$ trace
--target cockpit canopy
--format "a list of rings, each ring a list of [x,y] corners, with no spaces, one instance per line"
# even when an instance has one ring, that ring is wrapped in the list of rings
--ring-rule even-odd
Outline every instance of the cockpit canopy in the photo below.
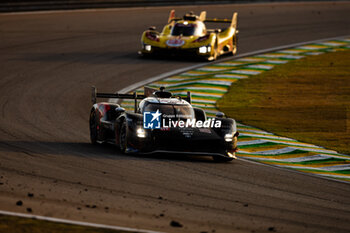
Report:
[[[199,21],[195,22],[187,21],[180,21],[176,23],[175,24],[171,31],[171,35],[174,36],[201,36],[205,34],[205,24]]]
[[[179,100],[175,98],[167,99],[153,99],[152,97],[146,99],[142,101],[141,102],[139,106],[140,107],[141,113],[148,112],[157,112],[158,109],[161,114],[162,114],[162,118],[177,119],[177,120],[184,119],[193,119],[195,118],[195,114],[193,109],[191,105],[187,102],[183,100]]]

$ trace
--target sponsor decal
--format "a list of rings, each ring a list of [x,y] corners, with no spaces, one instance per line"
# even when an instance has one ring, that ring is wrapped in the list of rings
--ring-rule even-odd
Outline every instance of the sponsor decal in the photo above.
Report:
[[[179,120],[167,119],[163,118],[163,123],[162,127],[167,128],[175,127],[184,128],[192,127],[201,128],[221,128],[221,121],[214,118],[210,118],[210,119],[204,121],[193,119]]]
[[[175,47],[179,47],[185,44],[185,41],[181,39],[176,39],[176,38],[174,39],[170,39],[166,41],[166,43],[168,46]]]
[[[162,122],[161,119],[162,114],[159,110],[159,109],[155,112],[144,112],[143,117],[144,121],[143,126],[146,129],[158,129],[165,130],[171,128],[221,128],[221,124],[222,124],[221,120],[216,119],[214,118],[210,118],[204,121],[194,119],[190,116],[184,115],[166,115],[164,114],[162,118]],[[175,120],[177,119],[175,118],[179,119],[181,120]]]
[[[161,114],[158,109],[156,112],[144,112],[143,117],[143,127],[146,129],[160,129],[161,127]]]
[[[180,131],[185,138],[191,138],[193,134],[194,133],[193,128],[180,128]]]
[[[156,34],[150,32],[146,32],[145,36],[147,36],[145,37],[151,40],[159,42],[159,39]]]
[[[192,43],[201,42],[202,42],[209,39],[210,36],[209,35],[205,35],[205,36],[200,37],[193,41]]]
[[[199,131],[203,133],[208,133],[209,134],[212,132],[207,128],[200,128]]]

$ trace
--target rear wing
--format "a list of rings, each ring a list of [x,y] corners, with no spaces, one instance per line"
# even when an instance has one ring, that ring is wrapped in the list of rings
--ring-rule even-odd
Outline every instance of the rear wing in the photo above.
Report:
[[[225,19],[211,18],[205,19],[204,22],[208,22],[223,23],[228,23],[232,24],[230,26],[236,29],[237,27],[237,18],[238,14],[236,11],[235,14],[234,12],[231,20],[229,19]]]
[[[224,23],[229,23],[232,25],[229,25],[235,29],[237,28],[237,19],[238,13],[236,12],[233,13],[232,19],[226,19],[210,18],[206,18],[206,11],[202,11],[199,16],[199,17],[193,14],[193,12],[189,12],[191,13],[185,15],[184,17],[193,18],[195,21],[195,19],[199,20],[203,22],[207,22]],[[184,19],[182,18],[175,17],[175,10],[171,10],[169,15],[168,22],[169,23],[171,23],[172,21],[176,21]]]
[[[160,87],[160,91],[157,89],[156,89],[149,87],[144,87],[144,94],[146,97],[153,96],[162,97],[162,91],[163,93],[165,89],[164,87]],[[172,98],[173,97],[174,97],[182,99],[186,101],[191,104],[192,97],[191,96],[191,92],[187,90],[186,97],[181,96],[179,95],[175,95],[175,96],[170,93]]]
[[[193,12],[189,12],[191,13],[185,15],[184,18],[175,17],[175,10],[171,10],[169,15],[168,22],[169,23],[171,23],[173,21],[177,21],[182,20],[188,18],[188,20],[193,20],[191,21],[199,20],[204,22],[206,18],[206,11],[203,11],[201,12],[199,17],[193,14]]]
[[[132,94],[111,93],[98,93],[96,87],[93,86],[92,89],[92,95],[91,100],[93,104],[97,104],[96,103],[97,98],[103,98],[122,99],[131,99],[135,100],[135,113],[137,109],[137,100],[139,99],[141,100],[147,97],[144,95],[137,94],[137,92],[135,92]]]
[[[146,98],[147,97],[154,96],[160,98],[169,98],[174,97],[181,98],[185,100],[189,103],[191,104],[191,94],[188,90],[186,97],[176,96],[171,96],[173,95],[169,92],[164,91],[165,88],[163,87],[160,88],[160,91],[156,89],[148,87],[144,87],[144,94],[137,94],[137,92],[133,92],[133,94],[110,93],[98,93],[96,87],[92,86],[91,89],[92,93],[91,98],[92,104],[96,104],[98,98],[120,99],[133,99],[135,103],[135,113],[137,109],[137,100],[141,100]]]
[[[133,99],[137,100],[138,99],[142,99],[147,98],[145,97],[147,96],[138,94],[135,91],[133,94],[129,94],[111,93],[98,93],[96,87],[92,87],[92,103],[95,104],[97,98],[108,98],[125,99]]]
[[[175,10],[171,10],[169,15],[168,22],[169,23],[173,21],[174,20],[179,20],[175,18]]]

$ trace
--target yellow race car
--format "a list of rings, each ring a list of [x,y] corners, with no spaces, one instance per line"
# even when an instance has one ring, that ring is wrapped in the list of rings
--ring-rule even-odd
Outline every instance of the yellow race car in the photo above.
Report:
[[[219,56],[225,54],[236,54],[237,48],[237,36],[238,32],[237,27],[237,13],[233,14],[232,20],[228,19],[218,19],[214,18],[210,19],[206,19],[206,11],[202,11],[199,17],[192,12],[185,14],[183,18],[175,18],[175,10],[171,10],[168,21],[161,32],[156,31],[155,27],[151,27],[143,33],[141,38],[142,48],[138,53],[146,56],[158,54],[164,54],[168,55],[173,54],[177,55],[178,54],[193,55],[204,58],[210,61],[215,59]],[[229,27],[222,29],[207,29],[205,24],[206,22],[223,23],[230,23]]]

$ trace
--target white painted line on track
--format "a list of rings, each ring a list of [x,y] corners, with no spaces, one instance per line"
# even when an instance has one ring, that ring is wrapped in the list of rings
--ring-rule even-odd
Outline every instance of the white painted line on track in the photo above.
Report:
[[[292,152],[294,152],[296,149],[292,147],[286,147],[284,148],[271,150],[257,151],[252,152],[250,151],[246,151],[245,149],[241,149],[240,148],[239,153],[244,154],[264,155],[275,155],[284,154]]]
[[[262,71],[250,70],[233,70],[231,71],[227,71],[227,73],[236,74],[252,75],[256,75],[262,73]]]
[[[292,162],[290,163],[294,162],[294,163],[310,161],[316,161],[321,160],[332,159],[333,157],[331,156],[319,154],[315,155],[307,156],[303,157],[299,157],[286,159],[282,159],[279,161]]]
[[[145,230],[141,229],[124,227],[101,224],[98,224],[86,222],[70,220],[51,217],[29,214],[20,213],[0,210],[0,215],[5,215],[19,217],[30,218],[52,222],[59,223],[75,225],[90,227],[99,228],[100,228],[123,231],[135,232],[146,233],[162,233],[157,231]]]
[[[241,136],[246,136],[260,138],[277,139],[281,140],[292,141],[294,142],[295,140],[293,139],[280,136],[272,134],[273,135],[264,133],[263,134],[257,133],[240,133]]]
[[[277,64],[284,64],[288,62],[287,60],[267,60],[265,61],[264,62],[264,63]]]
[[[248,65],[247,68],[254,68],[258,69],[269,70],[275,67],[272,65]]]
[[[249,77],[247,76],[242,75],[228,74],[216,74],[218,75],[214,75],[214,77],[219,78],[225,78],[240,79],[245,79]]]
[[[290,142],[278,140],[268,139],[258,139],[256,140],[242,141],[238,141],[237,144],[238,146],[253,145],[265,143],[269,142],[279,144],[295,146],[299,146],[302,148],[321,148],[321,149],[323,148],[312,144],[305,143],[296,141]],[[239,132],[242,132],[243,130],[239,128]]]

